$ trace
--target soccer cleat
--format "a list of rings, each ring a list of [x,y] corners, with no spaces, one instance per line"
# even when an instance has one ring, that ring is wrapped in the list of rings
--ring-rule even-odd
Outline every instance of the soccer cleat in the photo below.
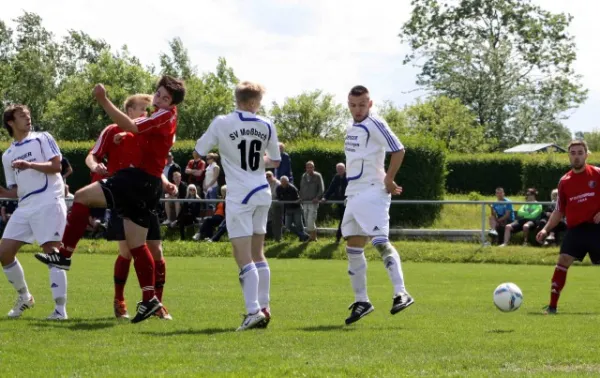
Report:
[[[546,315],[557,315],[557,308],[549,306],[547,306],[543,308],[543,314]]]
[[[237,329],[236,331],[242,331],[254,328],[257,328],[259,324],[265,320],[265,315],[262,311],[258,310],[255,314],[250,314],[244,315],[244,319],[242,323]]]
[[[135,316],[131,321],[131,323],[137,323],[147,319],[160,309],[162,305],[156,296],[151,299],[152,300],[146,302],[142,301],[138,302],[137,308],[137,312]]]
[[[115,317],[118,319],[128,319],[130,318],[125,301],[123,301],[115,299],[113,304]]]
[[[355,302],[348,307],[351,311],[351,315],[345,320],[345,325],[349,325],[359,320],[363,317],[374,311],[374,306],[369,302]]]
[[[271,319],[270,309],[268,308],[263,308],[261,311],[265,317],[263,321],[256,326],[256,328],[260,328],[263,329],[267,328],[268,325]]]
[[[405,309],[414,303],[414,299],[407,293],[406,292],[402,293],[397,293],[393,299],[393,304],[390,313],[393,315]]]
[[[166,320],[173,320],[172,316],[170,314],[166,308],[167,307],[162,307],[154,313],[154,316],[158,317],[159,319]]]
[[[49,253],[36,253],[35,255],[36,259],[49,266],[53,266],[57,268],[65,270],[69,270],[71,265],[71,258],[67,258],[61,255],[58,251],[56,251]]]
[[[35,301],[32,295],[31,297],[30,295],[29,299],[25,299],[20,296],[19,296],[14,305],[12,309],[8,312],[8,317],[13,318],[19,318],[25,310],[33,308],[35,304]]]
[[[66,311],[64,314],[55,309],[52,314],[47,317],[46,319],[49,320],[67,320],[68,318]]]

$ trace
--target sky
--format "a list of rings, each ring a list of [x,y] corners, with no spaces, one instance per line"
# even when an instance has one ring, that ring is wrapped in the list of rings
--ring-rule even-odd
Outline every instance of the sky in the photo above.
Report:
[[[337,101],[344,103],[347,92],[353,85],[362,84],[369,88],[376,104],[389,99],[399,106],[409,105],[425,93],[415,85],[417,69],[401,62],[409,50],[398,37],[401,26],[410,16],[410,0],[195,0],[164,1],[152,0],[141,2],[109,0],[96,1],[80,0],[22,0],[9,7],[3,6],[0,18],[14,27],[10,21],[26,11],[40,15],[46,28],[60,38],[70,29],[81,30],[96,38],[106,40],[114,49],[124,45],[145,64],[157,64],[160,52],[168,52],[168,41],[176,37],[181,38],[198,72],[214,71],[219,57],[225,57],[239,79],[257,81],[265,85],[267,104],[297,95],[308,90],[320,89],[335,96]],[[574,18],[569,32],[576,37],[578,59],[575,65],[575,71],[583,76],[582,82],[589,91],[588,101],[571,113],[565,124],[573,131],[590,131],[600,127],[596,120],[596,110],[600,108],[600,71],[596,66],[600,53],[596,39],[600,32],[600,24],[597,20],[600,3],[582,0],[533,0],[549,11],[570,13]]]

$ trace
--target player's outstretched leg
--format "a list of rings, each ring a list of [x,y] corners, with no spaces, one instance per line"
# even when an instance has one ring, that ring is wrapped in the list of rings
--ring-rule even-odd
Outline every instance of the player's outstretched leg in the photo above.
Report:
[[[122,245],[123,243],[128,255],[129,251],[125,242],[119,242],[120,254],[115,261],[114,272],[114,285],[115,291],[113,304],[115,317],[118,319],[129,319],[129,315],[124,296],[124,291],[130,268],[131,262],[131,258],[123,257],[123,249]]]
[[[389,277],[394,289],[393,303],[390,312],[393,315],[405,309],[414,303],[414,299],[408,294],[405,288],[403,274],[400,257],[394,246],[390,243],[387,237],[375,237],[372,241],[373,246],[377,249],[381,256]]]
[[[15,302],[15,304],[8,314],[8,317],[13,318],[17,318],[21,316],[25,310],[31,309],[35,305],[35,301],[30,293],[25,280],[25,273],[23,272],[23,268],[17,259],[12,256],[12,262],[9,255],[15,256],[14,255],[9,247],[17,247],[14,249],[18,250],[23,243],[13,240],[2,239],[0,243],[0,259],[4,273],[10,284],[12,285],[19,296]]]
[[[348,260],[348,274],[350,278],[355,297],[355,302],[348,308],[352,311],[350,315],[345,321],[346,325],[352,324],[373,311],[374,307],[370,302],[367,293],[367,279],[366,275],[367,269],[367,262],[364,253],[364,248],[362,248],[347,246],[346,249]]]
[[[67,278],[65,270],[51,266],[49,269],[50,286],[55,304],[55,308],[52,314],[46,318],[49,320],[67,320],[68,317],[66,309],[67,297]]]

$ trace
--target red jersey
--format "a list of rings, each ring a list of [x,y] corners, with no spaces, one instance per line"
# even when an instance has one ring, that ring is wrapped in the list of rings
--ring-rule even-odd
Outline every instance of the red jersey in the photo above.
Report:
[[[193,159],[188,162],[187,167],[187,168],[191,169],[200,170],[205,170],[206,166],[205,162],[201,159],[197,161]],[[194,184],[199,187],[200,189],[204,179],[205,173],[201,173],[203,174],[199,176],[195,176],[191,173],[188,177],[188,184]]]
[[[138,128],[138,133],[135,138],[140,146],[143,159],[138,167],[149,174],[159,178],[161,177],[165,166],[168,153],[174,143],[177,125],[177,107],[171,109],[160,109],[156,111],[149,117],[145,117],[134,120]]]
[[[100,160],[107,157],[108,161],[107,169],[108,171],[108,176],[112,176],[116,171],[133,166],[139,166],[142,159],[141,151],[133,134],[129,133],[123,138],[119,144],[114,143],[114,136],[124,131],[115,124],[108,126],[103,130],[91,151],[94,156]],[[100,175],[92,173],[92,183],[104,178]]]
[[[593,223],[593,218],[600,210],[600,168],[586,164],[584,172],[579,173],[575,173],[571,170],[560,179],[558,189],[557,210],[565,215],[568,228],[572,228],[583,223]]]

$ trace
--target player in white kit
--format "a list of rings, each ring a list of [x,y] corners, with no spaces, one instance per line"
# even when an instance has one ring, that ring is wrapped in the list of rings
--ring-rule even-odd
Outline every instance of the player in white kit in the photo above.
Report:
[[[28,108],[23,105],[13,105],[6,108],[3,115],[3,125],[15,140],[2,156],[7,188],[0,187],[0,197],[19,198],[18,207],[9,220],[0,243],[0,261],[9,282],[13,285],[19,296],[13,308],[7,315],[12,318],[20,317],[24,311],[33,307],[35,302],[27,287],[22,266],[15,257],[21,246],[37,241],[48,254],[60,247],[61,242],[66,223],[67,210],[64,198],[64,184],[60,174],[62,157],[56,142],[50,134],[31,131],[31,116]],[[66,304],[67,282],[66,271],[50,266],[50,284],[55,304],[55,309],[48,319],[61,320],[67,319]]]
[[[354,123],[346,128],[345,149],[348,185],[346,191],[347,203],[341,227],[343,235],[347,241],[348,272],[355,296],[355,302],[350,306],[351,314],[346,320],[346,324],[354,323],[375,309],[368,299],[366,279],[367,262],[363,252],[369,237],[376,250],[380,253],[394,289],[393,304],[390,313],[395,314],[414,303],[413,298],[406,292],[399,254],[389,240],[389,210],[391,202],[391,195],[400,195],[403,189],[393,181],[402,163],[405,152],[404,147],[383,119],[370,114],[372,103],[367,89],[363,86],[354,86],[349,93],[348,104]],[[392,153],[387,173],[384,166],[386,152]]]
[[[237,85],[235,92],[237,109],[229,114],[216,117],[202,137],[198,140],[195,149],[199,155],[206,156],[213,147],[217,147],[221,156],[227,187],[225,214],[227,229],[234,251],[234,256],[240,270],[239,277],[242,287],[247,313],[238,331],[254,328],[266,328],[271,317],[269,305],[270,277],[270,270],[263,252],[264,236],[266,232],[267,218],[272,199],[269,185],[266,179],[265,168],[278,168],[280,159],[277,134],[270,120],[257,115],[264,92],[262,85],[246,81]]]

